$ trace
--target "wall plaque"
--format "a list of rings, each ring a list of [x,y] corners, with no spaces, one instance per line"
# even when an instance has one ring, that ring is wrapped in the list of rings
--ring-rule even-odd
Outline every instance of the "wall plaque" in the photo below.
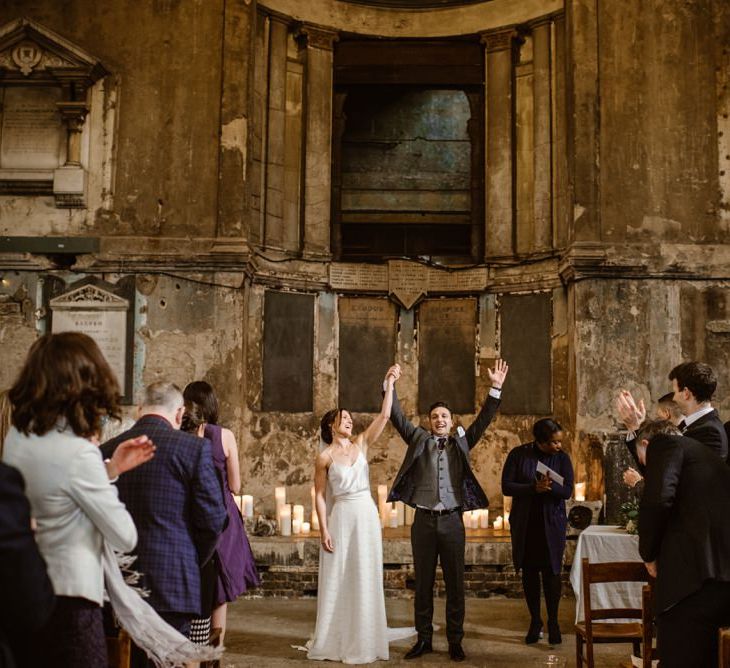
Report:
[[[428,292],[429,268],[423,264],[401,260],[392,260],[388,264],[389,293],[406,309],[411,309],[416,302]]]
[[[396,307],[386,298],[351,298],[341,297],[338,301],[339,325],[339,405],[352,411],[371,412],[379,411],[382,401],[382,381],[387,369],[394,361],[396,325]]]
[[[265,293],[264,307],[263,354],[263,386],[262,409],[266,411],[305,412],[312,410],[313,402],[314,309],[314,295],[289,293],[270,290]]]
[[[84,333],[94,339],[116,376],[123,395],[129,395],[131,372],[131,351],[129,347],[128,332],[129,319],[131,314],[130,301],[95,283],[87,283],[51,299],[49,303],[52,315],[51,331],[55,333],[71,331]]]
[[[358,291],[388,291],[388,268],[384,265],[375,265],[360,263],[332,263],[330,267],[330,285],[335,290]]]
[[[486,288],[487,280],[487,271],[485,267],[479,267],[475,268],[450,271],[430,267],[428,279],[428,293],[469,292],[481,292]]]
[[[419,413],[426,414],[431,404],[437,401],[445,401],[455,413],[474,413],[476,387],[475,374],[477,299],[428,299],[419,306],[418,320],[419,342]]]

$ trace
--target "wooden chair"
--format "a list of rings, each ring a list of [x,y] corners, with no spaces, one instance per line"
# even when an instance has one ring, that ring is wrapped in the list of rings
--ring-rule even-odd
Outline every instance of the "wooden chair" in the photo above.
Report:
[[[643,562],[590,563],[586,557],[582,561],[582,589],[584,609],[584,621],[575,624],[576,640],[576,668],[582,668],[584,660],[589,668],[594,668],[594,643],[631,643],[635,656],[642,656],[645,668],[651,668],[651,650],[652,624],[644,621],[651,620],[651,586],[642,597],[642,608],[619,608],[593,609],[591,602],[591,584],[617,582],[641,582],[648,583],[650,579]],[[636,619],[636,622],[596,622],[608,619]],[[644,658],[641,652],[642,643],[648,649]],[[583,650],[585,644],[585,659]]]
[[[108,656],[108,663],[110,668],[130,668],[131,648],[131,641],[130,637],[125,630],[120,628],[117,636],[106,636],[106,640]]]
[[[719,668],[730,668],[730,628],[722,628],[719,632]]]

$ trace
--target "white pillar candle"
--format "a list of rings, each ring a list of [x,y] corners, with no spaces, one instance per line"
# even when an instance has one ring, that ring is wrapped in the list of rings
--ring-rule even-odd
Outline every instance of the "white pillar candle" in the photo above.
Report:
[[[310,533],[310,523],[308,522],[302,522],[301,527],[301,531],[302,535],[309,535]]]
[[[280,514],[282,508],[286,502],[286,487],[275,487],[276,516],[277,521],[280,521]]]
[[[392,528],[397,528],[398,526],[398,515],[397,510],[393,509],[389,511],[389,527]]]
[[[291,508],[289,504],[286,504],[281,507],[279,517],[280,534],[283,536],[290,536],[292,532],[292,527]]]
[[[379,484],[377,488],[378,498],[378,507],[381,520],[381,526],[385,527],[388,517],[388,511],[386,499],[387,499],[387,485]]]
[[[507,513],[511,512],[512,501],[512,497],[503,495],[503,513]]]
[[[311,526],[312,530],[317,531],[319,531],[319,518],[315,508],[313,510],[311,520]]]
[[[504,517],[503,520],[503,528],[506,530],[510,530],[510,524],[509,520],[510,514],[511,513],[507,512]]]
[[[497,530],[502,530],[503,528],[503,520],[502,516],[498,516],[494,522],[494,529]]]
[[[233,494],[234,501],[236,505],[243,514],[243,507],[242,496]]]
[[[406,505],[405,508],[405,526],[410,526],[414,523],[415,510],[413,507]]]
[[[304,505],[297,504],[293,506],[292,516],[292,520],[298,520],[300,523],[304,521]]]
[[[253,495],[244,495],[241,497],[242,501],[242,513],[243,517],[248,518],[253,517]]]
[[[311,525],[316,531],[319,528],[318,523],[318,518],[316,512],[316,497],[315,488],[313,485],[310,490],[311,502]]]
[[[480,528],[485,529],[489,527],[489,509],[482,509],[480,515]]]
[[[405,506],[402,501],[395,504],[396,508],[398,517],[398,526],[405,526]]]
[[[302,521],[303,520],[297,519],[292,519],[292,534],[297,535],[301,533]]]
[[[575,483],[575,501],[585,501],[586,486],[585,482]]]

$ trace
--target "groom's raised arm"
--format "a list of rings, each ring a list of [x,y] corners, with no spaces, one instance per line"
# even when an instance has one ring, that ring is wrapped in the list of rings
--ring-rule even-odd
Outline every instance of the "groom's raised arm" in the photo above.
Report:
[[[392,404],[390,416],[390,419],[393,425],[406,443],[410,444],[411,440],[417,429],[403,414],[395,388],[393,388]]]
[[[492,385],[489,391],[487,398],[475,420],[466,431],[466,438],[469,449],[472,449],[479,441],[484,432],[491,422],[495,415],[500,404],[502,386],[507,375],[509,368],[505,360],[497,359],[493,369],[488,369],[488,375]]]

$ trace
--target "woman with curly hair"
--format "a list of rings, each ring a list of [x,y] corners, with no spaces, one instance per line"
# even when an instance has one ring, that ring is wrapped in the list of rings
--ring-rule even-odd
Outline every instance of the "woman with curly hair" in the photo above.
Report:
[[[106,668],[108,664],[102,618],[104,580],[102,558],[105,542],[120,552],[134,549],[137,539],[136,528],[110,480],[147,461],[153,456],[154,446],[146,436],[128,440],[118,448],[111,460],[104,462],[98,448],[98,438],[104,419],[119,416],[119,386],[111,369],[94,341],[83,333],[46,334],[33,344],[23,367],[8,394],[13,407],[12,424],[4,443],[4,461],[20,471],[26,482],[26,491],[37,527],[36,539],[57,597],[56,607],[49,621],[37,635],[35,665],[87,668]]]

